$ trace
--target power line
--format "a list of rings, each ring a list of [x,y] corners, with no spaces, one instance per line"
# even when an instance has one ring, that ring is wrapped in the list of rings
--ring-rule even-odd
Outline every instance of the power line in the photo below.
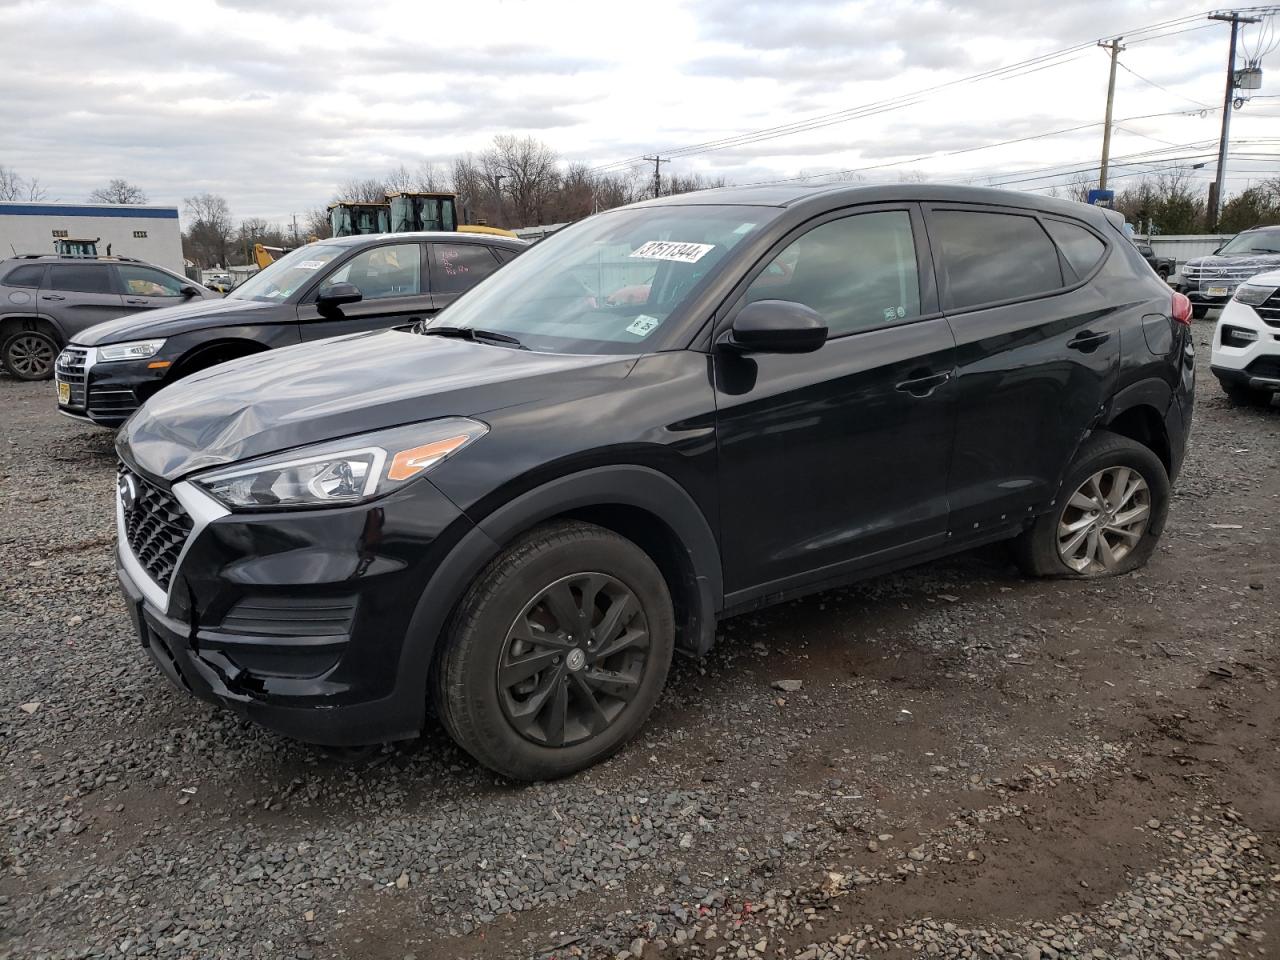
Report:
[[[1175,92],[1160,84],[1145,77],[1122,62],[1118,62],[1118,66],[1141,81],[1153,87],[1171,95],[1195,104],[1206,109],[1217,109],[1211,105]]]
[[[809,131],[913,105],[938,92],[964,84],[1023,75],[1077,59],[1079,54],[1093,46],[1096,41],[1090,40],[1067,48],[929,87],[907,94],[801,120],[728,136],[699,143],[657,151],[655,155],[679,158],[741,146]],[[1126,32],[1135,37],[1198,20],[1202,13],[1161,22]],[[591,168],[596,172],[640,162],[643,157],[632,157]]]

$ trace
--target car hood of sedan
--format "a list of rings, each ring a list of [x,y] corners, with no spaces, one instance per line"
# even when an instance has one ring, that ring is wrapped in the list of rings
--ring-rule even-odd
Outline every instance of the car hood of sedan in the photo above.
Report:
[[[266,312],[286,310],[292,319],[295,310],[294,306],[251,300],[223,299],[195,299],[174,306],[131,313],[87,328],[74,336],[71,341],[77,345],[94,346],[144,339],[162,338],[214,326],[234,324],[236,314],[252,318],[249,322],[260,323],[271,319]]]
[[[635,357],[551,354],[399,331],[386,331],[355,335],[273,350],[219,365],[181,380],[150,398],[120,430],[116,447],[124,461],[148,474],[172,481],[200,470],[324,441],[454,415],[480,417],[487,411],[551,397],[569,398],[599,391],[629,373]]]
[[[1259,273],[1265,270],[1273,270],[1280,267],[1280,254],[1252,254],[1248,255],[1229,255],[1225,256],[1211,255],[1189,259],[1184,266],[1211,271],[1216,268],[1229,268],[1234,272],[1241,268],[1248,267],[1256,267]]]

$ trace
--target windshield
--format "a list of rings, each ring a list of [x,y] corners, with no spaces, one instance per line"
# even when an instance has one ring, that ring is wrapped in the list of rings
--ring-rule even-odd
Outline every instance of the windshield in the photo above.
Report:
[[[666,321],[736,245],[782,211],[769,207],[692,205],[626,209],[600,214],[557,233],[527,251],[450,306],[427,326],[470,327],[508,334],[530,349],[566,353],[644,353]]]
[[[227,299],[250,300],[265,302],[283,302],[314,278],[317,272],[343,254],[348,249],[342,246],[309,244],[293,251],[256,273],[227,295]]]
[[[1218,250],[1218,255],[1263,254],[1273,254],[1280,253],[1280,231],[1259,231],[1239,234]]]

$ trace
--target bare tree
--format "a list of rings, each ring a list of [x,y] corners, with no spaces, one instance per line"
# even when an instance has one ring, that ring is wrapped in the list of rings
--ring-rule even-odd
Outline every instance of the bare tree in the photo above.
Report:
[[[190,258],[201,268],[226,266],[228,262],[228,250],[235,238],[230,210],[226,200],[221,196],[207,192],[184,199],[184,209],[190,225],[184,239],[184,246],[190,250]]]
[[[304,213],[301,219],[301,224],[304,231],[304,239],[308,237],[314,237],[318,239],[324,239],[331,236],[331,227],[327,211],[322,208],[312,208]]]
[[[496,135],[492,146],[480,155],[479,164],[485,178],[494,187],[505,181],[505,194],[510,198],[515,221],[520,225],[535,225],[541,222],[543,209],[559,183],[558,156],[548,145],[530,136],[520,138],[510,135]]]
[[[146,204],[148,199],[144,191],[139,187],[121,178],[112,178],[107,185],[91,192],[89,196],[89,202],[109,204]]]
[[[413,175],[414,190],[422,192],[451,192],[449,169],[440,163],[422,161]]]
[[[339,185],[333,200],[369,203],[380,203],[385,202],[388,184],[382,180],[375,178],[352,178]]]
[[[0,164],[0,200],[7,201],[38,201],[46,199],[47,193],[40,185],[37,178],[26,179],[20,176],[15,169]]]

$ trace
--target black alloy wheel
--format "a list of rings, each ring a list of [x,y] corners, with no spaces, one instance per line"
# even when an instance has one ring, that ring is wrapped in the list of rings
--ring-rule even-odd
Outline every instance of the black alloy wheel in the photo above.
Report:
[[[454,612],[433,670],[432,688],[436,714],[455,741],[474,758],[501,775],[518,780],[546,780],[571,774],[610,756],[639,731],[661,694],[671,663],[675,641],[675,616],[667,581],[651,557],[634,542],[609,529],[581,521],[551,521],[520,536],[479,573]]]
[[[546,586],[527,604],[507,633],[499,662],[497,683],[504,714],[519,734],[534,743],[554,747],[574,745],[606,731],[638,691],[648,658],[649,638],[647,622],[634,593],[614,577],[596,571],[565,576]]]

